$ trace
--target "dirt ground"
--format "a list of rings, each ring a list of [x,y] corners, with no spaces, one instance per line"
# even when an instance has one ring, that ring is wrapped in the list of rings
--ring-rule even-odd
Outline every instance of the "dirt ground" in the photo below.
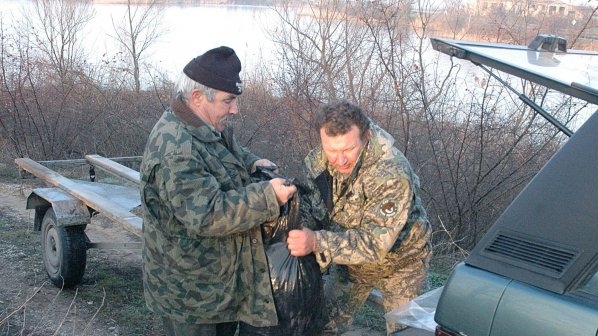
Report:
[[[118,323],[106,310],[115,314],[109,307],[110,302],[104,288],[95,283],[93,267],[88,261],[86,272],[86,285],[74,290],[61,290],[48,281],[41,258],[39,232],[33,232],[33,223],[34,211],[25,209],[27,197],[31,190],[31,185],[3,180],[0,184],[0,218],[9,218],[8,227],[1,229],[20,233],[24,237],[12,237],[8,240],[0,239],[0,334],[11,335],[88,335],[93,336],[126,335]],[[93,255],[95,261],[100,260],[111,265],[116,273],[131,271],[141,273],[141,258],[139,250],[106,250],[94,249],[88,251],[88,259]],[[86,233],[91,241],[140,241],[137,237],[100,216],[93,216],[92,225],[87,226]],[[380,336],[386,334],[380,331],[361,326],[357,326],[342,336]],[[155,328],[146,327],[138,335],[159,335]],[[22,225],[28,225],[28,230],[23,230]],[[138,282],[133,286],[141,286]]]
[[[97,336],[110,335],[118,335],[118,325],[99,324],[95,318],[101,303],[92,301],[82,302],[77,292],[62,290],[50,283],[43,268],[40,249],[41,245],[38,232],[32,232],[34,211],[25,209],[26,195],[29,195],[30,188],[12,183],[0,183],[0,216],[11,219],[11,223],[6,225],[13,225],[14,232],[20,231],[25,222],[29,225],[29,233],[9,242],[2,241],[0,245],[0,298],[0,330],[7,335],[89,335]],[[89,234],[93,236],[104,234],[97,229],[90,227]],[[37,238],[32,241],[30,235]],[[23,241],[23,246],[18,241]]]

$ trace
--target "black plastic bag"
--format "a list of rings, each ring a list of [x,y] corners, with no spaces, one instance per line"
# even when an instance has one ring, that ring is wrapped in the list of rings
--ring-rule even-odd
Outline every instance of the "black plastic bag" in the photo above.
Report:
[[[264,241],[267,245],[266,249],[275,304],[279,321],[279,325],[272,327],[254,327],[244,323],[240,323],[239,336],[303,336],[320,335],[323,327],[323,315],[324,303],[323,282],[320,268],[313,254],[302,257],[291,256],[286,245],[286,240],[289,230],[296,229],[301,229],[302,217],[309,216],[309,200],[303,196],[303,188],[298,187],[298,191],[289,202],[281,208],[281,215],[276,222],[262,225]],[[270,173],[259,173],[265,179],[273,177]]]

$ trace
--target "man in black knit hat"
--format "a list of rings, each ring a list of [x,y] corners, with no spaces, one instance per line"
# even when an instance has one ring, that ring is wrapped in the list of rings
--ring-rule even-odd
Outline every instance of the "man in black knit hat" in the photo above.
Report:
[[[167,335],[234,335],[239,320],[259,328],[278,324],[260,225],[278,218],[281,206],[297,191],[295,186],[285,184],[283,179],[277,178],[265,182],[251,183],[250,174],[259,166],[274,166],[271,161],[259,158],[237,143],[227,119],[238,113],[237,97],[242,93],[241,64],[233,49],[222,46],[208,51],[190,61],[185,67],[177,83],[172,103],[155,125],[148,140],[140,169],[140,189],[143,213],[143,280],[146,303],[150,310],[162,318]]]

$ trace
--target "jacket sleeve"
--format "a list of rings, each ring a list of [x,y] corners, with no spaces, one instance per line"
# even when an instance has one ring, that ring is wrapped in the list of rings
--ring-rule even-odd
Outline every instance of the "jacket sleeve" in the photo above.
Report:
[[[251,152],[245,147],[244,146],[240,146],[241,151],[244,164],[247,170],[250,171],[252,166],[256,161],[260,159],[261,158]]]
[[[182,223],[189,236],[223,236],[243,232],[263,223],[278,218],[280,209],[274,191],[268,182],[252,183],[244,187],[234,188],[223,192],[217,179],[205,169],[205,165],[200,158],[187,154],[168,155],[162,159],[161,166],[163,185],[163,199],[167,199],[170,210],[178,221]]]
[[[350,208],[355,212],[351,217],[356,223],[335,223],[332,217],[333,226],[340,224],[344,229],[333,231],[322,230],[316,232],[317,241],[316,256],[321,266],[325,267],[332,262],[338,264],[353,265],[381,261],[393,246],[405,224],[407,220],[412,198],[412,190],[409,178],[403,173],[378,171],[371,175],[371,177],[364,188],[365,199],[361,207]]]

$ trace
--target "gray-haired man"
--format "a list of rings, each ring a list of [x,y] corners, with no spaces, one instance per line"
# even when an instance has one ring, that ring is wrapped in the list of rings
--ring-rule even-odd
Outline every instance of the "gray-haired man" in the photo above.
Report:
[[[239,76],[242,64],[232,48],[220,47],[208,51],[192,60],[186,65],[178,82],[172,103],[155,125],[148,139],[140,170],[141,178],[140,189],[143,213],[143,278],[146,303],[150,310],[162,317],[167,335],[234,335],[238,321],[257,326],[272,326],[278,323],[260,225],[278,218],[281,207],[296,191],[296,187],[285,185],[283,179],[276,178],[266,182],[252,183],[249,175],[260,165],[269,166],[274,165],[271,161],[259,158],[238,144],[228,123],[229,117],[238,113],[237,98],[242,92],[242,83]]]

